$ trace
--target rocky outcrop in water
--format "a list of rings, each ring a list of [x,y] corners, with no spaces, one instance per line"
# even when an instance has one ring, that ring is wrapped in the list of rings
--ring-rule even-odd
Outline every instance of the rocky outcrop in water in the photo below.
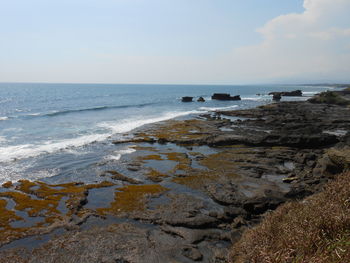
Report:
[[[205,99],[203,97],[199,97],[197,101],[198,102],[205,102]]]
[[[192,102],[193,101],[193,97],[185,96],[186,97],[182,97],[182,102]]]
[[[222,93],[214,93],[211,98],[214,100],[241,100],[240,95],[232,96],[230,94]]]
[[[300,90],[294,90],[296,91],[284,92],[271,92],[267,95],[279,96],[277,95],[284,96],[292,96],[297,97],[302,96],[302,91]]]

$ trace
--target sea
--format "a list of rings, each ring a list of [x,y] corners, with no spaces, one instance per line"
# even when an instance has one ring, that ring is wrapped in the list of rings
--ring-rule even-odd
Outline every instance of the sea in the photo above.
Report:
[[[22,179],[46,181],[52,183],[58,183],[70,181],[89,182],[96,182],[96,174],[105,166],[112,162],[114,166],[118,166],[118,162],[122,163],[124,157],[136,150],[122,145],[116,146],[111,142],[125,139],[138,129],[164,120],[193,118],[201,114],[210,113],[216,110],[228,110],[250,108],[272,102],[272,97],[266,94],[273,91],[290,91],[298,89],[303,90],[303,97],[283,97],[282,100],[306,100],[315,94],[327,90],[337,88],[330,85],[247,85],[243,86],[193,85],[142,85],[120,84],[66,84],[22,83],[0,83],[0,184],[9,181],[17,181]],[[213,93],[228,93],[241,96],[242,101],[219,101],[210,99]],[[182,96],[194,96],[194,102],[190,103],[181,102]],[[202,95],[206,102],[197,102],[196,99]]]

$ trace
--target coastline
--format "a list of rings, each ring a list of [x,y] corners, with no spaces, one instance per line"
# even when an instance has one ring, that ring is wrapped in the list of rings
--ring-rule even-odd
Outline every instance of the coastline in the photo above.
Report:
[[[300,199],[320,191],[324,185],[347,167],[343,160],[347,158],[349,150],[350,111],[348,107],[326,104],[312,104],[308,102],[280,102],[253,109],[219,112],[214,115],[203,115],[196,119],[180,121],[173,120],[158,123],[137,132],[134,138],[114,143],[138,150],[130,155],[130,162],[125,165],[125,169],[107,171],[101,176],[106,183],[91,185],[72,184],[68,185],[49,185],[24,181],[1,189],[0,195],[15,201],[10,210],[7,204],[2,205],[3,213],[1,220],[9,226],[3,236],[9,239],[1,244],[18,239],[11,226],[13,219],[21,220],[12,213],[14,207],[23,211],[33,210],[33,216],[51,218],[44,224],[31,226],[19,232],[26,237],[50,232],[54,230],[65,229],[65,234],[51,239],[46,245],[33,251],[26,251],[2,247],[0,262],[15,260],[22,263],[28,257],[33,262],[63,262],[69,258],[81,262],[165,262],[173,260],[177,262],[225,262],[231,245],[237,241],[245,229],[260,222],[267,212],[290,200]],[[20,197],[9,194],[9,192],[22,192]],[[28,196],[31,202],[22,202]],[[60,209],[65,204],[69,210]],[[102,196],[108,191],[109,198]]]

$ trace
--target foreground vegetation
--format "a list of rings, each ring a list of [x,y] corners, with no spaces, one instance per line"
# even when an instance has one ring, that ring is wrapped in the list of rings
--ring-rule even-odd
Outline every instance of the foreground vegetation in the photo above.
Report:
[[[245,232],[240,241],[232,248],[231,255],[231,262],[299,262],[328,263],[335,262],[343,263],[350,262],[350,172],[346,172],[327,185],[324,191],[298,202],[293,202],[283,205],[273,212],[267,215],[261,224]]]
[[[350,105],[350,101],[349,100],[344,98],[343,96],[336,92],[330,91],[325,91],[327,92],[323,92],[315,96],[308,100],[309,102],[314,103],[323,103],[337,105],[341,106],[345,106]],[[348,88],[341,92],[350,92],[350,88]]]

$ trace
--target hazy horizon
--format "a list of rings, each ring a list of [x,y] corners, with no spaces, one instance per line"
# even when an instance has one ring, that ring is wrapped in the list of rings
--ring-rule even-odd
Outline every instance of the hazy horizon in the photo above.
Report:
[[[7,83],[125,84],[196,85],[316,84],[331,83],[348,83],[350,72],[350,0],[298,0],[286,1],[268,0],[264,1],[252,0],[223,0],[219,2],[211,0],[174,0],[101,0],[49,1],[39,0],[13,0],[2,2],[0,13],[0,82]]]

